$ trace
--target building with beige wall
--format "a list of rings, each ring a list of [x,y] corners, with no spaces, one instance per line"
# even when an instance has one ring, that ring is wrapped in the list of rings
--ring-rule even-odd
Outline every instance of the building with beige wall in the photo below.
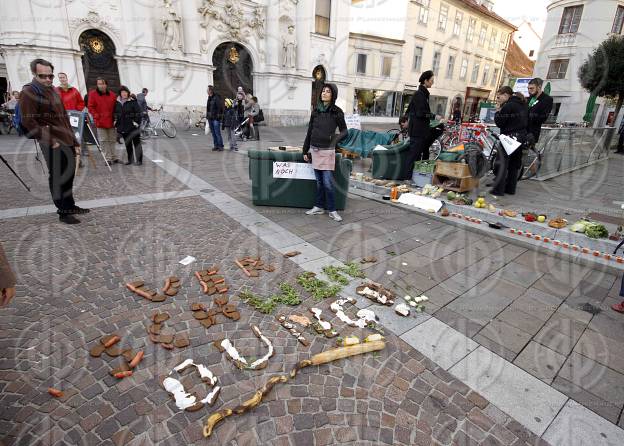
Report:
[[[443,116],[449,116],[455,104],[459,105],[465,120],[478,114],[480,101],[493,100],[496,88],[500,83],[507,49],[510,38],[516,28],[491,10],[492,2],[479,2],[475,0],[408,0],[408,6],[403,51],[404,62],[402,76],[404,81],[403,102],[405,108],[412,94],[418,87],[418,78],[423,71],[431,69],[436,73],[436,80],[431,92],[430,103],[432,111]]]

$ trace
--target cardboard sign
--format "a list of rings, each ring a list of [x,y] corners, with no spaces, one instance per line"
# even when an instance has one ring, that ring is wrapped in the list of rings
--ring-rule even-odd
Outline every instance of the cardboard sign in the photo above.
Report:
[[[312,165],[307,163],[285,162],[277,162],[273,162],[273,178],[284,179],[316,180],[316,179]]]
[[[358,114],[352,114],[350,115],[345,115],[345,122],[347,126],[347,128],[352,128],[356,129],[361,130],[361,122],[360,115]]]

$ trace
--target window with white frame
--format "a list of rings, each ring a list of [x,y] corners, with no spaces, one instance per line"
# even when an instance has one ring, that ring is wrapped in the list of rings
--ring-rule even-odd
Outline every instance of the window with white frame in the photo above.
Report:
[[[496,86],[496,84],[498,81],[499,71],[500,73],[499,68],[495,68],[493,72],[493,73],[491,81],[491,86]]]
[[[366,74],[367,56],[366,54],[360,54],[362,53],[358,54],[357,55],[357,63],[356,70],[358,74]]]
[[[484,46],[485,44],[488,26],[486,24],[482,24],[481,27],[479,35],[479,39],[478,42],[479,46]]]
[[[381,73],[383,77],[389,77],[391,76],[392,66],[392,57],[388,56],[382,56],[382,62]]]
[[[413,66],[413,70],[419,72],[420,72],[422,65],[423,47],[421,46],[415,46],[414,49]]]
[[[490,67],[489,63],[488,65],[487,63],[484,67],[482,79],[481,85],[487,85],[489,77]]]
[[[453,28],[453,35],[458,37],[461,33],[462,24],[463,20],[463,12],[459,11],[457,11]]]
[[[506,33],[502,32],[500,38],[500,50],[506,50],[507,48],[507,42],[508,36]]]
[[[331,0],[316,0],[315,21],[315,33],[327,36],[329,36],[330,30],[331,6]]]
[[[420,6],[419,7],[418,22],[425,25],[428,23],[430,0],[417,0],[417,2]]]
[[[441,56],[441,52],[439,51],[434,51],[434,53],[432,63],[432,70],[435,76],[438,76],[440,67]]]
[[[494,50],[498,39],[498,32],[496,29],[492,29],[492,30],[489,42],[489,50]]]
[[[446,77],[448,79],[452,79],[453,77],[454,68],[455,62],[456,57],[453,55],[449,55],[448,59]]]
[[[583,5],[578,5],[576,6],[566,7],[563,12],[558,34],[563,34],[576,33],[579,27],[583,11]]]
[[[621,34],[623,29],[624,21],[624,6],[619,5],[617,8],[615,17],[611,32],[615,34]]]
[[[468,42],[472,42],[474,38],[476,28],[476,24],[477,20],[473,18],[469,18],[469,20],[467,34],[466,38]]]
[[[446,27],[447,25],[449,8],[448,5],[441,4],[443,5],[440,6],[440,10],[438,22],[438,29],[442,31],[446,31]]]
[[[471,78],[471,83],[477,83],[480,69],[480,61],[478,60],[476,60],[473,67]]]
[[[460,71],[460,77],[459,75],[460,80],[465,80],[467,76],[468,66],[468,59],[464,57],[461,64]]]

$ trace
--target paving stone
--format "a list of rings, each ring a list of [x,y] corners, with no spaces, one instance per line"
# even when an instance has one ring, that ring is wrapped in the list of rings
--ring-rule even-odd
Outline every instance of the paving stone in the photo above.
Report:
[[[513,362],[516,365],[522,368],[536,377],[550,384],[557,374],[567,358],[535,342],[531,341],[517,357]]]
[[[479,334],[516,353],[519,353],[531,339],[531,335],[515,328],[510,325],[499,320],[495,319],[483,328],[479,333]]]

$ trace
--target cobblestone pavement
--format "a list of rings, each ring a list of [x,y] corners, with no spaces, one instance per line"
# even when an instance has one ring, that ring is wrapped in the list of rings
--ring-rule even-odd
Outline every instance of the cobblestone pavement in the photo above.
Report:
[[[367,277],[389,283],[401,294],[425,293],[431,299],[426,310],[436,318],[615,424],[624,427],[624,369],[622,343],[624,339],[624,318],[610,309],[611,304],[618,302],[621,277],[495,240],[395,208],[391,208],[351,195],[347,209],[343,212],[344,222],[338,224],[326,218],[304,216],[303,210],[265,207],[256,210],[338,260],[346,261],[374,255],[381,261],[366,268]],[[182,166],[252,208],[246,155],[225,153],[214,156],[192,138],[182,151],[162,147],[162,153]],[[275,135],[274,139],[296,141],[296,137]]]
[[[268,317],[239,302],[243,317],[236,323],[223,323],[206,330],[193,319],[187,307],[201,297],[191,272],[219,263],[232,289],[231,301],[245,286],[262,295],[271,295],[281,281],[292,282],[302,270],[200,197],[194,197],[98,208],[77,227],[60,226],[51,214],[0,220],[1,240],[17,271],[20,284],[14,304],[0,312],[0,400],[0,439],[7,444],[307,444],[535,444],[546,443],[513,419],[403,340],[418,327],[416,318],[402,326],[388,325],[398,337],[387,331],[387,348],[382,352],[305,370],[292,382],[280,385],[254,412],[226,420],[209,440],[201,439],[201,425],[211,410],[234,406],[251,396],[270,374],[288,372],[297,361],[333,346],[331,341],[308,334],[313,344],[306,349]],[[392,286],[399,294],[425,292],[431,298],[427,312],[615,423],[620,422],[623,367],[620,363],[624,323],[606,310],[606,304],[615,301],[618,278],[547,257],[357,197],[351,197],[341,225],[322,217],[306,217],[297,209],[255,208],[258,212],[341,261],[376,255],[380,261],[366,269],[367,276]],[[159,143],[158,152],[245,204],[251,206],[246,157],[240,154],[208,152],[205,138],[186,135]],[[76,193],[77,200],[185,189],[184,185],[147,160],[143,169],[114,165],[115,174],[107,174],[101,164],[87,175]],[[215,405],[193,413],[180,413],[159,383],[173,367],[188,356],[207,365],[218,376],[223,389]],[[145,349],[146,357],[133,377],[118,382],[107,374],[115,360],[88,357],[88,350],[103,334],[120,333],[126,346]],[[210,343],[227,335],[249,357],[259,357],[265,352],[248,327],[256,323],[274,342],[277,353],[263,372],[240,372],[221,356]],[[190,333],[191,348],[170,352],[151,344],[145,331],[153,309],[167,311],[172,317],[168,327]],[[137,276],[156,286],[170,273],[182,277],[182,292],[162,305],[136,299],[122,285]],[[278,266],[277,272],[248,280],[233,264],[234,257],[257,253]],[[12,179],[1,176],[3,208],[49,204],[44,187],[36,200],[12,183],[9,195],[4,186]],[[576,308],[589,299],[604,312],[593,316]],[[48,397],[47,386],[61,387],[67,395],[59,400]],[[12,159],[22,173],[33,168],[21,155]],[[188,268],[176,262],[188,254],[199,260]],[[290,135],[272,134],[274,143],[286,141]],[[352,332],[338,323],[342,335]]]
[[[294,445],[323,444],[545,444],[475,392],[395,336],[387,334],[387,348],[380,353],[348,359],[329,365],[305,369],[290,383],[277,386],[260,407],[248,414],[225,420],[208,441],[201,436],[202,423],[211,410],[206,408],[194,413],[179,412],[159,383],[174,366],[189,357],[208,366],[218,376],[222,391],[213,409],[233,406],[248,399],[270,374],[288,372],[297,361],[331,347],[332,341],[309,334],[312,344],[306,349],[277,325],[273,317],[254,312],[245,303],[239,303],[242,319],[205,329],[190,315],[189,304],[210,301],[201,294],[191,272],[218,264],[232,289],[231,301],[243,287],[268,296],[282,280],[292,282],[300,270],[198,196],[161,202],[102,208],[83,218],[83,224],[71,228],[56,223],[50,214],[0,221],[3,245],[13,261],[20,282],[14,304],[0,312],[0,343],[3,353],[0,362],[0,437],[5,444],[176,444],[290,444]],[[122,346],[145,350],[146,356],[133,377],[118,381],[108,374],[117,359],[89,357],[88,351],[103,335],[117,332],[122,338]],[[239,371],[210,344],[226,335],[249,357],[265,354],[248,326],[255,323],[272,340],[277,352],[266,369],[259,372]],[[151,343],[145,331],[153,310],[167,311],[171,316],[168,327],[189,334],[191,347],[171,352]],[[182,280],[182,292],[161,305],[148,302],[128,293],[122,283],[140,277],[155,287],[169,274],[177,274]],[[260,279],[250,279],[234,266],[233,259],[251,253],[277,265],[277,272],[264,274]],[[53,399],[45,391],[50,385],[66,392],[63,398]],[[176,262],[188,254],[199,260],[187,268]],[[351,332],[336,324],[344,335]],[[364,336],[368,329],[354,332]]]

